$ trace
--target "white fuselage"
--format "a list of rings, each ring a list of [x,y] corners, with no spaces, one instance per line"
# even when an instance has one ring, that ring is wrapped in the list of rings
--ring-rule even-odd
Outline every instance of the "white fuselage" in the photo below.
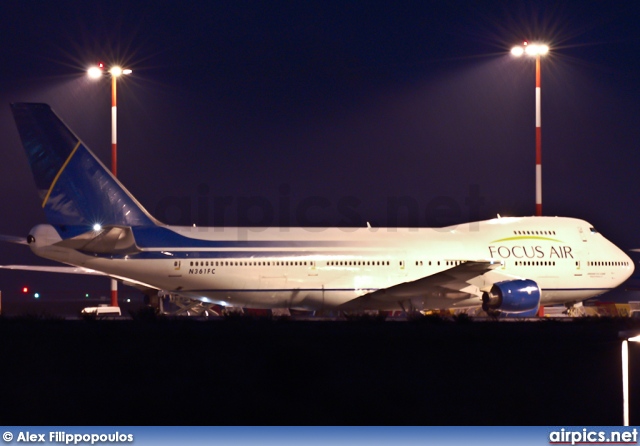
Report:
[[[502,265],[473,281],[459,295],[449,294],[430,299],[424,306],[431,308],[454,308],[480,305],[483,288],[506,278],[524,278],[534,280],[541,289],[541,304],[573,303],[601,294],[620,285],[633,273],[633,260],[583,220],[560,217],[523,217],[519,218],[501,218],[444,228],[223,228],[167,227],[171,231],[194,241],[193,246],[141,246],[141,253],[125,256],[97,256],[51,245],[60,239],[51,226],[41,224],[31,232],[36,241],[31,246],[36,254],[65,263],[101,271],[115,277],[207,302],[250,308],[282,308],[331,309],[371,292],[436,274],[465,261],[495,261]],[[215,247],[195,248],[201,240],[218,243]],[[398,303],[390,303],[386,309],[399,309]]]

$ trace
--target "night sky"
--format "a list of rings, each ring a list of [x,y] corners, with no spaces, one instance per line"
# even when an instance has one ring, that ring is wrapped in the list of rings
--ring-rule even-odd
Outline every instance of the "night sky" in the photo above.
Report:
[[[0,127],[2,158],[0,165],[0,233],[25,236],[31,227],[45,220],[8,105],[11,101],[47,102],[108,166],[110,161],[110,85],[107,77],[95,83],[85,76],[87,67],[99,61],[131,68],[134,74],[118,82],[118,177],[152,214],[168,224],[291,226],[440,226],[507,215],[534,215],[535,112],[535,69],[533,59],[513,59],[508,49],[524,40],[548,42],[552,52],[542,60],[542,112],[543,214],[585,218],[622,249],[640,248],[638,192],[640,159],[640,4],[629,2],[573,1],[405,1],[401,2],[295,1],[59,1],[54,2],[12,1],[0,5]],[[1,271],[0,288],[6,296],[15,294],[24,281],[41,283],[44,289],[77,291],[84,286],[108,290],[108,280]],[[22,246],[2,245],[0,263],[45,264]],[[409,203],[417,212],[394,212],[393,202]]]

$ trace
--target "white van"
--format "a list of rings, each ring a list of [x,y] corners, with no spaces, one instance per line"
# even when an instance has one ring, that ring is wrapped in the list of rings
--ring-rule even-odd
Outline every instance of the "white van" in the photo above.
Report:
[[[101,305],[97,307],[87,307],[82,309],[81,315],[85,315],[106,316],[121,316],[120,308],[116,306]]]

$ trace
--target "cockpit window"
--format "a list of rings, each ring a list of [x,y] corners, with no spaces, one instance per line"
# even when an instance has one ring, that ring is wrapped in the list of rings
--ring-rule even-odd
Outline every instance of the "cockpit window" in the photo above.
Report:
[[[597,234],[598,232],[594,227],[590,227],[590,230],[591,234]]]

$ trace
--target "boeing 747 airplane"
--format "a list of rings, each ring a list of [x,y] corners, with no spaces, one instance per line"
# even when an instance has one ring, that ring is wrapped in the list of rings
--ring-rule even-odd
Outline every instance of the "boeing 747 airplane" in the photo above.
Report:
[[[487,312],[535,313],[540,306],[564,303],[568,306],[613,289],[626,280],[635,270],[631,259],[584,220],[561,217],[519,217],[499,218],[446,228],[248,228],[228,227],[204,228],[167,226],[154,218],[143,207],[46,104],[16,103],[11,106],[48,222],[34,227],[25,240],[36,255],[72,266],[74,272],[100,273],[131,285],[208,304],[245,308],[326,310],[333,311],[450,309],[482,306]]]

